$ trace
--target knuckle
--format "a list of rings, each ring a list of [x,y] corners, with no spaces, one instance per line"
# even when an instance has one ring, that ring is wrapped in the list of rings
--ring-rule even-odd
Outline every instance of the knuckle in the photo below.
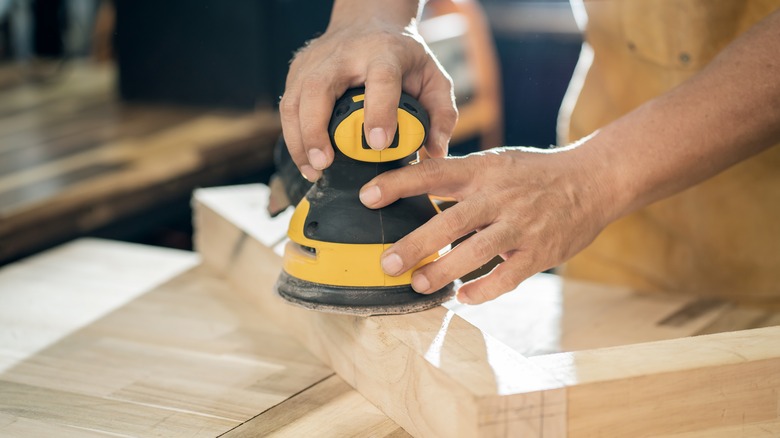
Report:
[[[397,34],[388,30],[381,30],[376,32],[372,35],[375,43],[383,45],[380,47],[393,47],[398,42],[398,38]]]
[[[456,239],[461,237],[469,231],[471,219],[467,209],[463,208],[451,208],[436,217],[440,219],[439,229],[443,230],[449,239],[454,241]]]
[[[489,234],[485,236],[480,236],[487,233],[481,232],[472,237],[475,240],[473,244],[474,246],[473,250],[475,259],[482,260],[492,258],[500,252],[499,249],[500,242],[499,237],[495,234]]]
[[[379,187],[381,193],[383,198],[390,196],[395,196],[400,185],[404,183],[405,179],[401,176],[398,175],[399,171],[389,171],[391,172],[386,172],[379,175],[373,180],[374,184]]]
[[[446,120],[454,125],[458,121],[459,113],[456,107],[452,106],[448,106],[444,107],[440,110],[442,119]]]
[[[372,64],[370,68],[371,73],[369,77],[367,77],[367,86],[393,82],[399,79],[402,73],[401,68],[398,64],[393,62],[390,60],[382,59],[384,60],[375,60]]]
[[[445,171],[442,160],[438,159],[427,159],[429,160],[424,160],[414,166],[419,173],[421,178],[431,184],[435,184],[440,182],[444,179]]]
[[[430,265],[430,269],[426,269],[425,274],[429,280],[433,289],[439,289],[443,286],[455,280],[458,276],[456,269],[451,263],[447,263],[445,258],[444,260],[438,261]]]
[[[299,101],[297,98],[291,97],[288,94],[284,94],[280,102],[280,112],[286,116],[290,116],[297,115],[300,107]]]
[[[311,123],[303,123],[301,127],[301,132],[302,138],[306,141],[312,140],[317,138],[320,133],[320,129],[315,125]]]
[[[303,79],[302,84],[302,88],[307,95],[316,97],[324,93],[327,88],[326,82],[321,75],[310,75]]]
[[[402,248],[407,257],[402,257],[409,266],[414,265],[419,260],[427,256],[425,247],[424,240],[416,236],[417,233],[413,233],[406,238]]]
[[[524,251],[524,257],[531,263],[537,263],[545,259],[545,252],[542,247],[536,239],[532,239],[526,247]]]

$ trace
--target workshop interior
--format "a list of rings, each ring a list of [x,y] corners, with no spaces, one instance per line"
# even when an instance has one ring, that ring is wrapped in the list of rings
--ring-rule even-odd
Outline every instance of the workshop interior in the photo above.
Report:
[[[328,29],[333,0],[0,0],[0,436],[500,436],[780,437],[780,308],[753,296],[670,288],[661,273],[625,262],[622,251],[657,251],[674,270],[697,269],[710,261],[686,255],[707,252],[700,242],[680,238],[692,250],[676,251],[668,241],[639,237],[616,242],[590,275],[569,279],[563,266],[551,266],[495,300],[474,306],[456,301],[459,286],[488,274],[510,256],[504,254],[427,295],[414,291],[411,275],[481,230],[475,230],[396,277],[383,272],[378,260],[386,249],[458,203],[426,194],[406,197],[380,209],[365,208],[358,190],[375,177],[417,163],[431,131],[431,110],[405,91],[398,102],[398,129],[387,150],[369,148],[364,130],[365,87],[350,87],[335,103],[327,131],[336,157],[316,183],[305,180],[287,149],[278,110],[292,56]],[[567,145],[560,108],[573,107],[572,78],[593,50],[585,43],[588,17],[580,0],[427,0],[418,17],[419,34],[451,78],[459,116],[449,144],[450,157],[463,157],[506,146],[526,146],[543,153]],[[604,43],[620,61],[657,46],[654,33],[633,32],[633,23],[647,19],[640,0],[603,0],[615,7],[590,20],[619,17],[622,27]],[[666,227],[664,213],[650,212],[636,219],[671,240],[685,231]],[[706,0],[679,0],[674,10],[707,10]],[[613,282],[594,281],[626,266],[635,270]],[[627,77],[625,88],[609,82],[607,90],[641,88],[644,79]],[[690,60],[674,52],[681,77],[693,71]],[[699,204],[681,202],[674,211],[695,216]],[[742,264],[734,271],[748,278],[762,267]],[[686,40],[698,27],[692,25],[674,42],[687,50]],[[728,254],[750,251],[729,240]],[[634,274],[648,278],[646,287],[632,283]],[[655,58],[637,61],[655,67]]]
[[[291,55],[308,40],[322,33],[327,25],[332,2],[244,1],[229,5],[220,2],[138,1],[8,1],[1,4],[2,22],[0,37],[6,90],[30,94],[57,87],[68,88],[66,96],[56,97],[54,119],[44,119],[6,139],[3,161],[6,182],[1,195],[4,221],[40,205],[50,204],[77,186],[90,186],[132,167],[129,160],[84,160],[81,165],[58,166],[58,162],[73,162],[117,141],[154,135],[205,114],[248,114],[257,109],[277,110]],[[449,1],[428,3],[420,27],[428,42],[454,80],[462,124],[452,141],[452,154],[463,154],[506,144],[548,147],[556,142],[555,129],[557,111],[578,56],[581,38],[567,2],[485,2],[482,7],[458,6],[463,12],[455,11]],[[199,168],[186,181],[158,182],[168,189],[152,194],[132,193],[141,189],[112,184],[125,195],[140,198],[114,207],[105,201],[112,196],[107,190],[80,205],[81,212],[49,219],[57,224],[27,222],[4,230],[3,240],[13,239],[1,252],[0,261],[8,263],[83,235],[191,249],[189,198],[194,187],[254,182],[268,183],[274,167],[267,155],[275,143],[248,135],[238,144],[225,145],[237,155],[220,158],[219,144],[200,156]],[[5,117],[39,114],[43,103],[28,102],[8,109]],[[528,11],[552,23],[535,23],[530,30],[522,23],[509,25],[508,14],[528,19]],[[469,20],[483,25],[478,36],[466,32]],[[79,213],[92,210],[98,218],[78,222]],[[154,160],[154,147],[138,159]],[[14,174],[38,175],[32,178],[14,178]]]

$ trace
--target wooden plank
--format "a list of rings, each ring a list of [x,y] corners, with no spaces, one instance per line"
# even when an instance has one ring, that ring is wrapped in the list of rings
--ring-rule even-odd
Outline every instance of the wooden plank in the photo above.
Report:
[[[67,438],[79,438],[83,437],[92,438],[100,438],[115,437],[118,435],[76,427],[72,427],[68,428],[48,422],[39,420],[33,420],[12,415],[5,414],[0,411],[0,430],[4,437],[13,438],[46,437],[53,436]]]
[[[411,436],[388,418],[340,378],[334,375],[290,398],[224,434],[224,438],[261,437],[352,436],[356,437],[367,436],[378,438],[400,438]]]
[[[647,436],[777,420],[780,413],[780,327],[765,328],[594,350],[533,357],[532,361],[566,383],[568,388],[569,432],[572,436]]]
[[[191,253],[160,248],[152,252],[144,246],[93,239],[84,239],[0,269],[0,326],[0,371],[4,370],[98,319],[144,293],[164,281],[194,266],[198,259]]]
[[[38,115],[34,118],[36,124],[18,132],[3,137],[0,158],[4,164],[0,168],[0,176],[5,176],[17,171],[34,167],[102,146],[123,138],[143,138],[154,134],[162,130],[202,115],[205,111],[183,108],[151,107],[126,105],[111,101],[88,112],[76,112],[54,118]],[[21,116],[31,116],[25,113]]]
[[[368,399],[415,436],[484,436],[521,434],[525,436],[636,436],[701,430],[777,420],[780,389],[780,327],[735,332],[525,358],[444,308],[410,315],[357,318],[323,314],[291,307],[276,297],[271,287],[280,269],[279,253],[252,236],[269,228],[265,241],[281,241],[278,227],[269,227],[256,208],[258,221],[229,215],[242,209],[219,206],[219,196],[208,197],[205,190],[195,194],[197,243],[205,261],[220,270],[258,309],[277,321]],[[728,306],[687,299],[671,307],[657,307],[651,320],[667,335],[686,336],[703,330],[728,311]],[[619,319],[630,328],[634,318],[641,314],[641,306]],[[603,315],[622,308],[602,306]],[[612,336],[608,342],[625,341],[630,337]],[[569,308],[567,312],[576,314],[579,309]],[[610,333],[599,328],[594,333]]]
[[[115,71],[111,64],[97,65],[86,62],[81,63],[74,63],[63,70],[61,74],[54,77],[49,81],[24,81],[18,86],[5,89],[0,92],[0,118],[29,111],[36,110],[51,104],[72,99],[78,96],[107,94],[113,95]]]
[[[228,419],[208,417],[195,413],[161,409],[154,406],[117,402],[104,398],[84,395],[67,391],[59,391],[48,388],[3,381],[0,402],[0,411],[15,414],[23,418],[32,418],[59,425],[61,429],[70,430],[80,428],[124,436],[141,435],[180,435],[197,433],[208,434],[213,436],[233,426],[235,422]]]
[[[333,373],[277,326],[247,306],[209,268],[193,267],[199,260],[191,253],[87,238],[0,270],[0,407],[0,435],[89,436],[214,436],[224,433],[332,375]],[[359,398],[351,406],[359,412],[374,409]],[[355,401],[355,393],[346,395]]]
[[[122,221],[174,203],[185,204],[194,188],[245,178],[269,166],[272,161],[272,148],[280,131],[278,115],[269,109],[255,112],[120,103],[114,93],[115,69],[108,67],[74,63],[48,82],[23,82],[16,87],[0,90],[0,210],[0,264],[88,233],[92,233]]]
[[[107,224],[114,220],[173,200],[184,199],[193,187],[211,184],[251,172],[271,162],[271,146],[278,134],[278,116],[269,112],[229,119],[212,116],[204,116],[162,131],[146,138],[120,141],[5,177],[0,177],[0,191],[23,187],[42,181],[57,185],[58,175],[68,172],[78,172],[91,166],[121,166],[117,172],[96,175],[63,188],[54,197],[38,199],[34,202],[4,204],[0,216],[0,238],[4,243],[0,248],[0,260],[66,236],[79,235]],[[216,159],[205,159],[203,155],[215,156],[210,151],[216,147],[221,148],[222,154]]]
[[[564,430],[565,409],[559,383],[534,366],[525,358],[474,327],[444,307],[409,315],[365,318],[319,313],[290,306],[274,294],[272,285],[279,272],[281,260],[277,254],[200,201],[202,191],[195,194],[196,243],[205,261],[211,265],[223,269],[228,278],[254,302],[258,311],[277,322],[332,368],[348,383],[413,436],[473,436],[503,433],[522,436],[541,436],[544,430]]]
[[[780,421],[769,421],[743,425],[722,427],[722,428],[707,429],[702,431],[689,432],[659,436],[655,436],[650,438],[763,438],[775,438],[780,436]]]

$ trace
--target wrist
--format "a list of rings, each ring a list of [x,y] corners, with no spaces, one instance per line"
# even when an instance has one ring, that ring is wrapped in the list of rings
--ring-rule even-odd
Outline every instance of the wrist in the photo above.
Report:
[[[390,27],[404,29],[411,25],[414,25],[425,2],[424,0],[335,0],[327,31],[353,26],[359,23],[373,23],[380,22],[383,27]]]
[[[613,143],[609,131],[597,131],[560,151],[568,154],[578,174],[581,187],[591,204],[588,209],[594,214],[600,216],[604,226],[628,214],[635,208],[634,203],[635,199],[634,186],[625,171],[616,160],[615,153],[612,149]]]

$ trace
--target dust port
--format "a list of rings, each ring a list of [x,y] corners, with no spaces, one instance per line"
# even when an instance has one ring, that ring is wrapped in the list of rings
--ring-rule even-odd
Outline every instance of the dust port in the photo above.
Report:
[[[290,254],[297,253],[298,255],[309,259],[316,260],[317,256],[317,252],[316,248],[311,247],[299,244],[293,241],[289,241],[285,249],[285,254],[290,253]]]
[[[299,245],[300,247],[303,251],[315,256],[316,256],[317,251],[315,248],[303,245]]]

